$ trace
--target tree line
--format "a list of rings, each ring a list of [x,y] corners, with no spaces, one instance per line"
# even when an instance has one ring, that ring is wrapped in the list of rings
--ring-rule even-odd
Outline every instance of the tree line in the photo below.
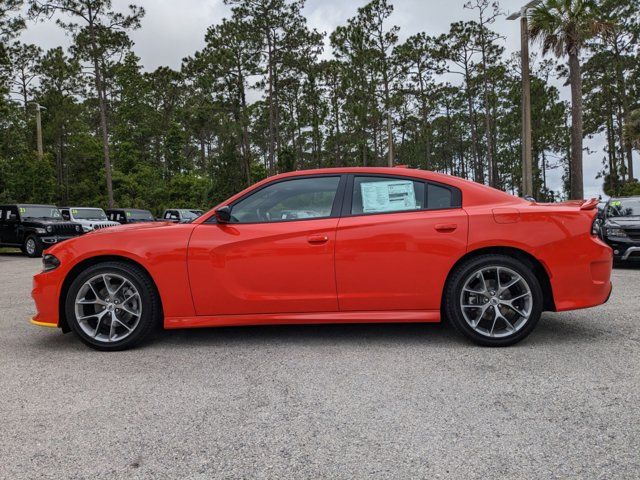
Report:
[[[60,204],[144,207],[159,210],[165,207],[208,207],[267,175],[298,169],[322,167],[405,165],[453,174],[517,194],[521,191],[521,69],[518,51],[506,51],[504,39],[493,30],[496,21],[505,21],[498,1],[471,0],[464,4],[475,20],[453,22],[445,34],[416,33],[401,41],[390,0],[373,0],[359,8],[355,16],[329,34],[310,28],[303,13],[304,0],[225,0],[232,13],[205,31],[205,47],[183,59],[180,70],[164,67],[147,72],[133,50],[130,32],[144,26],[144,8],[133,5],[126,11],[116,11],[109,0],[0,0],[0,201],[53,202]],[[640,148],[640,58],[637,39],[640,34],[640,0],[546,0],[529,13],[534,59],[531,77],[533,182],[536,199],[581,198],[583,138],[598,135],[606,139],[600,172],[605,191],[610,194],[640,193],[633,171],[633,148]],[[46,49],[20,42],[20,32],[37,21],[53,21],[72,38],[71,47]],[[553,190],[546,181],[552,169],[562,172],[563,188]],[[43,155],[37,153],[36,114],[41,106]],[[571,102],[561,100],[557,79],[571,85]]]

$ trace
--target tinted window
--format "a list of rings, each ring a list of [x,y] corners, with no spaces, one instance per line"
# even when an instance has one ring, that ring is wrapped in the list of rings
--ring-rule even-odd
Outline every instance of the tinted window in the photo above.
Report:
[[[127,210],[126,213],[127,218],[134,220],[152,220],[154,219],[152,215],[149,211],[143,210]]]
[[[356,214],[378,213],[400,211],[419,210],[424,208],[425,188],[425,183],[397,177],[380,177],[374,176],[370,177],[358,176],[354,179],[353,195],[351,213]]]
[[[453,206],[452,195],[452,191],[448,188],[440,186],[433,184],[429,184],[427,192],[428,192],[427,205],[429,209],[439,209],[450,208]]]
[[[297,220],[313,218],[325,218],[330,216],[340,180],[340,176],[326,177],[306,178],[283,181],[269,185],[235,204],[232,208],[232,222],[243,223],[254,223]]]
[[[31,218],[54,219],[61,219],[61,214],[57,207],[49,206],[19,206],[20,213],[23,218]]]

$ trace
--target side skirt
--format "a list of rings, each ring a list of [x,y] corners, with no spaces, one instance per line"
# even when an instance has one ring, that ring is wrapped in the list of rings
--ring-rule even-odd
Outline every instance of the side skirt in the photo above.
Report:
[[[164,322],[164,329],[235,326],[264,325],[303,324],[361,323],[431,323],[440,321],[440,311],[406,311],[375,311],[341,312],[297,313],[262,314],[207,316],[179,317],[165,317]]]

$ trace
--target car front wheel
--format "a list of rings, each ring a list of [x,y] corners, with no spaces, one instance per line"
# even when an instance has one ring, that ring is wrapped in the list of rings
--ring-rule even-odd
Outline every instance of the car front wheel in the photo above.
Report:
[[[121,262],[105,262],[91,266],[75,278],[68,291],[65,304],[66,317],[70,327],[84,343],[97,350],[122,350],[133,347],[146,339],[153,330],[153,326],[160,324],[161,312],[159,298],[154,285],[146,272],[137,266]]]
[[[486,346],[506,346],[514,344],[525,338],[535,327],[541,315],[542,309],[542,291],[538,280],[529,267],[518,259],[504,255],[489,254],[473,258],[457,267],[447,285],[445,300],[445,313],[456,328],[475,343]]]
[[[33,235],[29,235],[25,240],[22,247],[22,251],[28,256],[33,258],[42,256],[43,248],[42,243],[39,238]]]

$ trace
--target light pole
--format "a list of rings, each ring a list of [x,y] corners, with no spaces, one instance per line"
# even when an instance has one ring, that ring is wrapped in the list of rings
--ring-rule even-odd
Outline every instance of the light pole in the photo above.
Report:
[[[37,141],[37,152],[38,160],[42,162],[43,156],[43,142],[42,135],[41,114],[41,110],[46,110],[46,108],[35,102],[36,112],[36,119]]]
[[[531,8],[539,4],[543,0],[532,0],[522,7],[520,11],[512,14],[506,18],[509,20],[521,19],[521,42],[522,98],[522,196],[533,196],[532,147],[531,120],[530,79],[529,56],[529,40],[527,11]]]

